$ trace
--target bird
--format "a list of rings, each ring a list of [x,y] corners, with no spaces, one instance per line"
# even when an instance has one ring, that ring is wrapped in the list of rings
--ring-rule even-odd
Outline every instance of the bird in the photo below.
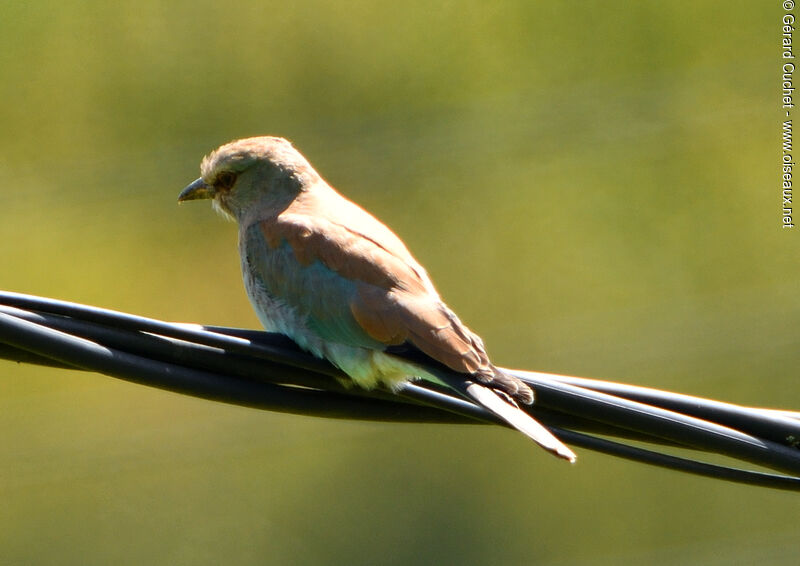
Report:
[[[407,383],[419,379],[445,385],[499,417],[556,456],[574,463],[577,455],[519,406],[533,404],[535,394],[527,384],[492,364],[481,338],[467,327],[442,300],[427,273],[399,237],[374,216],[333,189],[289,141],[281,137],[261,136],[234,140],[211,151],[201,162],[201,176],[179,193],[178,203],[209,198],[215,209],[238,224],[238,242],[244,286],[248,297],[264,329],[288,336],[304,350],[337,366],[357,385],[369,389],[383,384],[396,392]],[[391,353],[402,345],[415,349],[450,370],[446,381],[420,365]]]

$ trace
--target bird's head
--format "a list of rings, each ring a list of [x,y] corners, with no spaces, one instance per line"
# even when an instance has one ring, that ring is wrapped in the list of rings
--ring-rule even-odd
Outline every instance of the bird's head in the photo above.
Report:
[[[184,189],[177,198],[179,202],[200,199],[212,199],[216,209],[241,223],[252,214],[276,214],[288,206],[300,193],[313,185],[319,177],[304,157],[284,138],[264,136],[242,139],[225,144],[213,151],[202,160],[200,177]]]

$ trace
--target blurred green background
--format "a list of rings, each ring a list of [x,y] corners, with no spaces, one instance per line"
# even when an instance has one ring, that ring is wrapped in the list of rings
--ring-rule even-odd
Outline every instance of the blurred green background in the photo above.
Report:
[[[234,138],[268,133],[289,137],[333,185],[392,225],[426,266],[449,304],[484,338],[495,361],[501,365],[631,382],[753,405],[799,409],[800,228],[781,230],[779,187],[780,2],[495,2],[139,2],[3,2],[0,6],[0,287],[173,320],[258,328],[240,283],[235,228],[202,204],[176,206],[176,195],[194,177],[204,153]],[[799,496],[690,477],[583,451],[573,468],[545,455],[520,436],[499,428],[351,423],[270,414],[167,393],[92,374],[40,369],[0,361],[0,564],[664,564],[795,563]]]

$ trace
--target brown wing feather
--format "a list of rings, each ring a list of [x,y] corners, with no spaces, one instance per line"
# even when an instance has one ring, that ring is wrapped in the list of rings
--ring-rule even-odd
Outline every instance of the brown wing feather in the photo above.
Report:
[[[492,372],[490,363],[480,339],[466,328],[458,319],[437,297],[398,289],[383,289],[361,285],[356,300],[351,303],[351,311],[359,325],[373,338],[387,344],[396,344],[409,341],[425,353],[455,371],[472,374],[483,371]]]
[[[409,341],[426,354],[455,371],[469,374],[483,383],[490,383],[527,402],[532,401],[532,392],[522,382],[497,371],[490,362],[481,339],[466,327],[440,299],[423,268],[414,260],[402,242],[390,230],[361,208],[331,190],[322,193],[321,202],[308,202],[311,197],[299,200],[277,217],[261,222],[261,229],[269,245],[275,247],[283,241],[288,242],[299,262],[306,265],[318,260],[334,271],[357,283],[357,294],[349,306],[354,318],[371,338],[388,345],[394,345]]]

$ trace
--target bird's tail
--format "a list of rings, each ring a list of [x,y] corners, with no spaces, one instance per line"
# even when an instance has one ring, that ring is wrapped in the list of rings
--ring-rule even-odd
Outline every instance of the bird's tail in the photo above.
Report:
[[[574,452],[570,449],[531,416],[510,402],[502,398],[500,394],[488,387],[474,382],[465,382],[463,391],[469,397],[516,429],[530,438],[540,446],[558,457],[565,459],[572,463],[576,461],[577,457]]]
[[[492,413],[551,453],[572,463],[576,461],[576,455],[554,435],[531,416],[517,406],[517,400],[528,405],[534,403],[534,392],[528,385],[519,379],[490,365],[491,375],[478,374],[466,375],[457,373],[430,363],[430,359],[418,350],[406,344],[400,348],[392,348],[388,353],[399,355],[408,360],[414,355],[414,361],[429,362],[424,369],[416,364],[401,363],[398,373],[402,376],[416,375],[433,382],[451,388]],[[346,373],[353,375],[346,368]]]
[[[477,380],[456,378],[446,373],[437,373],[436,378],[450,387],[466,396],[530,438],[546,450],[559,457],[574,463],[578,457],[569,448],[530,415],[517,406],[515,398],[532,405],[535,395],[528,385],[517,378],[492,367],[493,373],[491,377],[473,374],[473,379]]]

